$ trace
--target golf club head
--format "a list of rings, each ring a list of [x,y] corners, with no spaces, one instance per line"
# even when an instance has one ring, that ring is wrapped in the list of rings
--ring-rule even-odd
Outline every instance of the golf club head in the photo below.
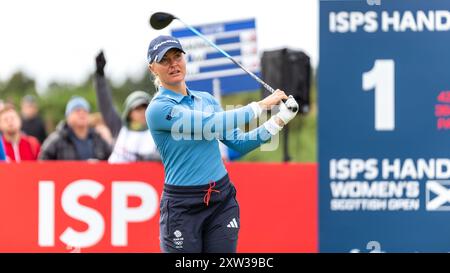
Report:
[[[170,24],[176,17],[171,14],[163,12],[155,12],[157,13],[153,13],[150,18],[150,24],[154,29],[159,30],[164,28]]]

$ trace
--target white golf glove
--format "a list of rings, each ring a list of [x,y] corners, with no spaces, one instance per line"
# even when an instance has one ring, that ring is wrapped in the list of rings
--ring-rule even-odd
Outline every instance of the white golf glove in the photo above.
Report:
[[[277,116],[283,121],[285,125],[295,117],[298,112],[299,106],[298,104],[293,97],[293,96],[290,95],[288,99],[285,103],[281,102],[279,112],[275,115]]]
[[[295,117],[298,112],[299,107],[298,104],[292,96],[289,96],[288,100],[285,103],[281,102],[279,112],[263,124],[266,129],[268,130],[271,135],[275,135],[280,131],[282,130],[283,126],[281,126],[277,123],[275,119],[277,117],[282,120],[285,125]]]

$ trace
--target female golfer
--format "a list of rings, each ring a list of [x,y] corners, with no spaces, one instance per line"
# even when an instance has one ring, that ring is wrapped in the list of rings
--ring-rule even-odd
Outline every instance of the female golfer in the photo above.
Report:
[[[181,44],[176,38],[169,36],[159,36],[150,42],[148,53],[149,69],[154,76],[159,89],[146,110],[146,119],[150,130],[161,156],[165,170],[165,183],[160,205],[160,242],[162,252],[207,252],[235,253],[240,225],[239,206],[236,199],[236,189],[230,181],[222,160],[217,139],[226,145],[244,154],[266,142],[281,130],[297,113],[289,110],[284,103],[280,103],[280,111],[259,127],[249,132],[245,133],[238,128],[259,116],[263,110],[279,104],[282,99],[288,99],[284,92],[279,90],[262,100],[234,110],[224,111],[214,97],[206,92],[195,91],[188,88],[185,83],[186,65]],[[298,106],[294,99],[289,99],[286,104]]]

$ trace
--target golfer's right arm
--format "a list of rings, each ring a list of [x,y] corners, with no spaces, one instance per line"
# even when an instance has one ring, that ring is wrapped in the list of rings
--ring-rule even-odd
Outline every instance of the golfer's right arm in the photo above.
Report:
[[[212,134],[224,134],[228,131],[246,124],[258,116],[260,112],[259,107],[256,102],[240,108],[232,110],[220,112],[205,112],[196,110],[192,110],[176,103],[170,103],[166,101],[153,101],[148,109],[146,113],[146,117],[149,124],[153,130],[164,131],[169,131],[179,133],[198,134],[210,136]]]

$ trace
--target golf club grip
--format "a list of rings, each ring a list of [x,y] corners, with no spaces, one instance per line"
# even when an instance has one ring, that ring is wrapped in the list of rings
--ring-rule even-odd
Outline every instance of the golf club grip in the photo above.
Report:
[[[273,88],[258,77],[249,71],[242,67],[244,70],[245,71],[257,81],[261,84],[262,84],[264,88],[268,91],[272,93],[276,92],[275,91]],[[294,112],[297,112],[298,108],[296,107],[286,107],[290,110]],[[285,103],[286,103],[287,100],[286,99],[282,99],[282,102]],[[237,64],[240,66],[241,66],[238,62]],[[234,62],[234,59],[233,60]]]

